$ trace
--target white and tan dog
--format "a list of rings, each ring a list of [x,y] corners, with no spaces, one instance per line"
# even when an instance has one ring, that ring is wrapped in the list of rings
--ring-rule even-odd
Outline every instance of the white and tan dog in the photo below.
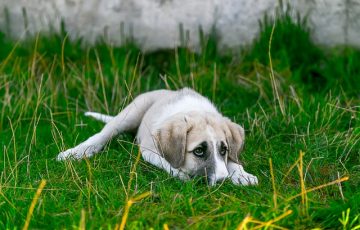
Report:
[[[126,131],[137,131],[137,139],[143,159],[166,171],[170,174],[184,180],[194,176],[207,176],[210,185],[214,185],[218,181],[230,177],[233,183],[239,185],[254,185],[258,183],[257,177],[246,172],[238,160],[238,154],[244,143],[245,136],[243,127],[232,122],[227,118],[222,116],[208,99],[188,88],[177,91],[163,90],[153,91],[139,95],[122,111],[114,117],[92,112],[85,113],[85,115],[93,117],[106,123],[105,127],[99,132],[78,145],[59,154],[56,159],[60,160],[89,157],[101,151],[108,141],[120,133]]]

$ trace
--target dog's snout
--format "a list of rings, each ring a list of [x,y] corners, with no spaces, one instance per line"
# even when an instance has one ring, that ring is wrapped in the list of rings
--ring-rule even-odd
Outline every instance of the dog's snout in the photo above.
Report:
[[[226,164],[222,165],[220,166],[222,167],[216,167],[215,170],[215,177],[216,181],[222,180],[226,179],[229,175],[228,171],[225,165]]]
[[[225,162],[222,162],[218,161],[214,166],[212,171],[211,172],[208,176],[208,181],[211,186],[216,184],[216,182],[225,180],[229,175],[228,171],[226,167]]]
[[[225,170],[222,169],[215,173],[216,178],[217,180],[221,180],[227,178],[229,174],[226,168],[225,169]]]
[[[226,179],[229,175],[228,172],[221,172],[219,173],[215,173],[211,175],[208,176],[208,181],[209,185],[213,186],[213,185],[217,184],[215,183],[221,181],[221,182]]]

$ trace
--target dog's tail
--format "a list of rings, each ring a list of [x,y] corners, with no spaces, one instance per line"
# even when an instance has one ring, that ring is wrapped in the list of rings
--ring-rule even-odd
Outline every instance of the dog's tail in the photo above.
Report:
[[[94,112],[85,112],[85,116],[87,116],[95,118],[95,119],[103,122],[106,123],[110,122],[114,117],[112,116],[107,115]]]

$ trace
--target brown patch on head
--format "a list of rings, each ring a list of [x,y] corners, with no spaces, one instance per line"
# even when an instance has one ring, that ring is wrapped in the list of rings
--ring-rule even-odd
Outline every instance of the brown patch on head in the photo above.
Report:
[[[191,125],[186,118],[182,115],[183,116],[175,116],[167,120],[158,131],[156,135],[157,141],[157,146],[159,151],[163,156],[171,165],[172,167],[177,168],[181,167],[184,164],[186,148],[186,142],[188,130],[191,130],[192,126]]]
[[[239,163],[238,156],[239,151],[241,150],[244,144],[245,138],[245,133],[243,128],[239,125],[233,122],[226,118],[225,119],[223,129],[225,133],[227,142],[229,146],[229,158],[233,161],[237,163]]]

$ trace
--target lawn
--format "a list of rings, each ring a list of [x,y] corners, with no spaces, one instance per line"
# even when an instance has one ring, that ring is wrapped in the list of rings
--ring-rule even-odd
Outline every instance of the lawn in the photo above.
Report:
[[[93,47],[79,41],[70,41],[65,32],[52,36],[39,35],[27,41],[12,42],[0,33],[0,229],[17,229],[25,227],[31,229],[123,229],[155,229],[356,229],[360,228],[360,78],[360,51],[345,47],[323,48],[313,44],[304,23],[294,21],[285,16],[278,20],[273,30],[273,24],[265,20],[262,24],[262,32],[252,46],[239,50],[225,51],[216,47],[216,35],[203,39],[202,53],[195,53],[185,48],[143,54],[132,42],[120,48],[100,43]],[[102,128],[103,124],[84,116],[84,112],[91,110],[115,115],[138,94],[151,90],[164,88],[179,89],[186,86],[193,88],[213,101],[222,113],[243,126],[246,131],[246,144],[240,158],[248,172],[258,176],[260,185],[247,187],[235,186],[229,180],[210,188],[202,177],[184,183],[142,160],[132,134],[122,134],[106,146],[103,152],[90,159],[59,162],[54,159],[58,153],[79,143]]]

